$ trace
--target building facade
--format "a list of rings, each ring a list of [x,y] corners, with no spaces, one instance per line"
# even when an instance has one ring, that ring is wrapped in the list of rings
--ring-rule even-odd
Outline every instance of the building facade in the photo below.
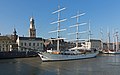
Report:
[[[18,37],[17,41],[18,47],[18,51],[27,51],[25,50],[29,51],[27,50],[38,51],[42,51],[44,48],[44,40],[41,38],[25,37]]]
[[[45,50],[50,50],[48,49],[57,50],[57,40],[53,40],[56,38],[53,38],[46,40],[44,44],[45,44]],[[60,50],[64,50],[68,47],[65,46],[65,41],[62,39],[59,40],[59,44],[60,48],[59,46]]]
[[[91,44],[91,48],[100,49],[101,47],[101,40],[93,39],[90,40]]]
[[[91,39],[89,43],[89,41],[81,42],[78,43],[78,47],[84,47],[85,49],[89,49],[93,48],[99,50],[101,47],[101,41],[100,40],[92,39]],[[63,40],[60,40],[59,44],[60,42],[60,50],[65,50],[76,47],[76,43],[74,42],[67,42]],[[46,49],[51,49],[52,48],[54,50],[58,49],[57,48],[57,41],[55,40],[48,40],[50,41],[46,42]]]
[[[103,49],[105,50],[109,50],[107,49],[112,50],[116,50],[116,42],[114,44],[112,43],[107,44],[109,43],[103,43]],[[117,46],[118,48],[117,49],[120,50],[120,42],[119,41]],[[109,44],[109,48],[108,46]]]
[[[42,38],[36,37],[36,31],[33,17],[31,17],[30,20],[30,24],[29,33],[29,37],[18,37],[17,40],[18,47],[18,51],[24,51],[28,50],[37,51],[42,51],[44,48],[44,40]]]
[[[10,46],[12,43],[12,41],[9,37],[5,36],[0,36],[0,51],[10,51]]]

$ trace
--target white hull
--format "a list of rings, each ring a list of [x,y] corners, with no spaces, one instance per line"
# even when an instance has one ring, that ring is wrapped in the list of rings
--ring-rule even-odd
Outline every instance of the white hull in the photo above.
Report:
[[[120,51],[106,51],[108,52],[104,51],[102,52],[105,54],[120,54]]]
[[[97,51],[94,53],[85,54],[73,55],[69,55],[57,54],[45,53],[47,52],[40,53],[38,54],[42,60],[43,61],[54,61],[67,60],[71,60],[82,59],[95,57],[100,53]]]

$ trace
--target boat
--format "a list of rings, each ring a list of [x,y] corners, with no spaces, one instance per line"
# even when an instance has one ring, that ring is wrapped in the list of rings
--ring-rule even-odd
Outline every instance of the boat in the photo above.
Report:
[[[108,47],[107,48],[109,49],[101,51],[105,54],[120,54],[120,50],[118,48],[118,32],[114,33],[116,34],[113,33],[113,49],[111,51],[109,47],[110,37],[110,33],[108,33],[108,41],[107,45]],[[116,35],[116,50],[114,47],[114,38]]]
[[[104,54],[120,54],[120,51],[114,51],[116,50],[112,51],[114,50],[110,50],[108,51],[103,51]]]
[[[77,38],[76,43],[76,47],[65,50],[63,50],[61,51],[59,47],[60,47],[59,44],[59,40],[64,38],[60,38],[59,33],[61,31],[67,30],[65,29],[60,29],[60,26],[61,22],[65,21],[66,19],[61,20],[60,17],[60,12],[65,9],[67,8],[62,8],[61,10],[59,5],[58,8],[58,10],[52,13],[53,14],[58,13],[58,21],[56,22],[50,23],[52,24],[57,23],[58,25],[58,27],[56,31],[50,31],[53,32],[57,32],[57,39],[51,39],[53,40],[57,40],[57,49],[55,50],[50,49],[52,50],[46,50],[48,51],[38,53],[38,54],[40,57],[42,61],[60,61],[65,60],[63,61],[67,60],[71,60],[84,59],[96,57],[98,54],[100,52],[95,49],[91,50],[93,49],[85,49],[85,47],[84,46],[80,47],[78,47],[78,35],[79,31],[78,33],[78,27],[79,25],[83,25],[87,23],[85,23],[81,24],[77,23],[73,26],[70,27],[77,27],[77,32],[76,33],[77,37],[75,38]],[[78,18],[86,13],[79,14],[78,12],[77,16],[73,16],[72,18],[77,18],[77,22],[78,20]]]

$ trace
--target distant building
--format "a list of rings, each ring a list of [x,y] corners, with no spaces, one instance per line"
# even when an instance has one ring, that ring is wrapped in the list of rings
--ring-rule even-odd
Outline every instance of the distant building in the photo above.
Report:
[[[101,47],[101,41],[96,39],[91,39],[89,43],[88,41],[83,42],[79,42],[78,45],[79,47],[83,47],[82,46],[87,49],[95,48],[96,49],[100,49]],[[76,47],[76,43],[74,42],[67,42],[62,39],[58,41],[61,41],[59,42],[60,46],[60,50],[66,50],[71,48]],[[54,40],[50,39],[49,41],[49,39],[45,42],[45,46],[46,48],[44,49],[51,49],[56,50],[57,48],[57,40]],[[54,39],[54,38],[53,37],[53,39]]]
[[[47,50],[51,48],[50,46],[51,42],[50,40],[46,39],[44,39],[44,50]]]
[[[8,37],[9,37],[12,42],[10,46],[10,51],[14,51],[13,50],[17,51],[18,50],[18,46],[16,42],[16,41],[18,37],[16,29],[14,27],[13,32],[13,34],[9,35],[5,35]]]
[[[108,44],[107,43],[103,43],[103,50],[108,50]],[[113,43],[109,43],[109,49],[112,50],[113,50]]]
[[[113,50],[113,49],[116,50],[116,42],[114,42],[114,44],[113,43],[109,43],[109,48],[110,50]],[[103,48],[104,50],[108,50],[108,43],[103,43]],[[120,50],[120,42],[118,42],[118,50]],[[114,46],[113,46],[114,45]]]
[[[100,49],[101,47],[101,40],[93,39],[92,40],[91,38],[90,43],[91,41],[90,48]]]
[[[57,50],[57,40],[53,40],[56,38],[52,38],[50,39],[46,39],[44,44],[45,46],[45,50],[52,49],[53,50]],[[59,42],[60,50],[64,50],[68,47],[65,46],[65,41],[62,39],[60,39]]]
[[[93,48],[96,49],[100,49],[101,47],[101,41],[96,39],[90,39],[90,42],[88,41],[79,42],[78,47],[84,47],[85,49],[89,49]],[[75,42],[68,42],[69,49],[70,48],[72,48],[76,46]]]
[[[12,33],[11,38],[14,44],[15,42],[16,44],[16,41],[18,37],[16,29],[14,27],[13,34]]]
[[[12,41],[9,37],[5,36],[0,36],[0,51],[10,51],[10,46],[12,43]]]
[[[90,41],[87,41],[79,42],[78,46],[79,44],[79,47],[82,47],[86,49],[90,49],[93,48],[99,50],[101,47],[101,41],[96,39],[90,39]],[[73,43],[74,47],[76,46],[74,42],[74,45]]]

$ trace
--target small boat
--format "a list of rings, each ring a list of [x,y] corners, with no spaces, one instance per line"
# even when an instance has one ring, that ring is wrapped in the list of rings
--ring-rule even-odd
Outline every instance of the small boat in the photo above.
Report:
[[[55,30],[57,31],[57,39],[53,39],[56,40],[57,40],[57,50],[51,50],[53,49],[49,50],[46,50],[48,51],[38,53],[38,54],[40,57],[42,61],[56,61],[67,60],[71,60],[82,59],[96,57],[98,54],[100,52],[95,49],[94,50],[90,49],[85,49],[85,47],[78,47],[78,33],[79,33],[77,30],[76,35],[77,35],[76,40],[77,38],[76,43],[76,47],[66,50],[61,51],[59,48],[59,40],[63,38],[60,38],[59,36],[59,32],[64,30],[66,29],[60,29],[60,22],[62,22],[66,20],[67,19],[60,20],[60,12],[66,8],[64,8],[60,9],[60,6],[58,6],[58,10],[52,13],[55,14],[53,13],[58,13],[58,21],[57,22],[53,22],[52,24],[57,23],[58,24],[58,28],[57,29],[59,30]],[[79,14],[78,12],[77,16],[73,16],[72,18],[77,18],[77,22],[78,20],[78,18],[86,13]],[[77,27],[77,29],[79,25],[84,25],[82,24],[76,23],[76,25],[70,27]],[[51,31],[54,32],[55,32],[55,31]]]

